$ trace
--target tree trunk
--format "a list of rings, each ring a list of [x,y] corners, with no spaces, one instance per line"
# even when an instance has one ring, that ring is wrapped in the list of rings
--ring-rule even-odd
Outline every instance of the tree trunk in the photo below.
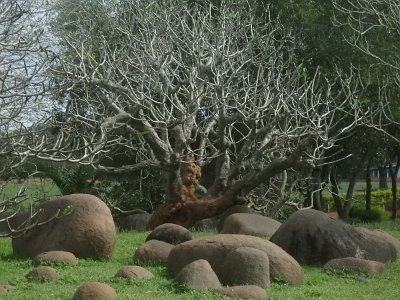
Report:
[[[357,174],[359,173],[354,171],[352,174],[351,179],[350,177],[348,188],[346,193],[346,197],[344,202],[342,215],[342,219],[348,219],[349,217],[351,207],[352,203],[353,195],[355,186],[357,179]]]
[[[370,162],[368,162],[366,170],[366,189],[365,204],[366,210],[368,213],[371,209],[371,194],[372,190],[370,166]]]
[[[378,168],[379,178],[379,189],[387,189],[388,187],[387,175],[387,171],[386,166],[381,166]]]
[[[397,217],[397,175],[399,171],[400,165],[400,154],[397,154],[397,162],[395,167],[393,167],[390,163],[388,166],[391,182],[392,188],[391,186],[392,198],[391,218],[394,221]]]
[[[312,139],[314,135],[310,135],[310,137],[303,140],[291,154],[285,158],[274,160],[262,169],[254,168],[244,176],[237,180],[228,187],[222,182],[218,190],[213,188],[213,193],[209,189],[205,195],[198,197],[196,193],[201,175],[201,168],[197,163],[193,154],[188,155],[185,162],[181,164],[178,170],[175,169],[171,170],[171,177],[169,187],[167,202],[162,205],[155,210],[146,227],[150,230],[164,223],[174,223],[189,228],[199,220],[213,216],[223,212],[228,208],[236,204],[239,200],[239,196],[246,195],[246,192],[250,191],[265,182],[269,182],[272,177],[285,171],[290,168],[294,168],[303,164],[298,164],[308,144]],[[217,186],[218,182],[224,181],[224,176],[216,176],[213,187]]]
[[[310,185],[310,189],[307,194],[308,194],[308,206],[312,204],[314,209],[319,210],[321,210],[322,206],[321,205],[321,169],[316,167],[313,171],[312,176],[312,181]]]
[[[337,178],[337,168],[338,167],[334,166],[331,171],[330,176],[331,188],[331,192],[335,205],[339,218],[343,219],[343,210],[342,199],[340,196],[340,192],[338,183]]]

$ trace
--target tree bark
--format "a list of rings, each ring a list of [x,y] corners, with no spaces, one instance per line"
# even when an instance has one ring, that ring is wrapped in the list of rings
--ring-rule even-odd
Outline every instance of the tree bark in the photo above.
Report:
[[[397,154],[397,161],[395,167],[393,167],[390,163],[388,166],[390,176],[391,180],[392,202],[391,215],[391,219],[394,220],[397,218],[397,175],[399,171],[400,165],[400,154]]]
[[[387,175],[387,171],[385,166],[381,166],[378,168],[379,178],[379,189],[387,189],[388,187]]]
[[[348,219],[349,217],[351,207],[352,203],[353,195],[355,186],[357,179],[358,169],[357,171],[353,171],[352,174],[351,179],[350,177],[349,183],[344,202],[342,216],[343,219]]]
[[[255,168],[238,180],[228,188],[213,191],[213,194],[208,192],[203,196],[197,197],[195,193],[201,177],[201,168],[197,163],[193,154],[188,155],[185,162],[180,165],[180,180],[173,180],[171,185],[167,188],[171,190],[168,194],[167,202],[162,205],[155,210],[146,227],[150,230],[164,223],[174,223],[190,229],[196,221],[216,215],[237,203],[240,195],[245,196],[246,192],[250,191],[264,182],[268,182],[272,177],[283,172],[288,169],[298,167],[301,163],[301,157],[308,144],[312,139],[314,135],[310,135],[298,144],[294,151],[285,158],[274,160],[263,168]]]
[[[307,201],[306,205],[307,207],[311,205],[312,204],[314,209],[319,210],[323,209],[322,208],[321,201],[321,187],[322,183],[321,176],[321,168],[315,168],[312,173],[312,177],[311,182],[309,186],[309,190],[307,192]]]
[[[334,166],[333,167],[330,174],[331,190],[331,192],[335,205],[338,215],[340,219],[343,219],[343,209],[342,200],[340,196],[339,183],[338,185],[337,176],[337,168],[338,167]]]
[[[367,165],[365,177],[366,181],[366,189],[365,204],[366,210],[368,213],[371,209],[371,196],[372,188],[371,179],[370,164],[370,160]]]

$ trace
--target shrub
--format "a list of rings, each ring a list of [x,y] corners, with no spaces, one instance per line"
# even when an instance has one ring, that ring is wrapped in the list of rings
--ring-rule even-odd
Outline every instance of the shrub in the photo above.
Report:
[[[363,214],[362,212],[360,220],[364,222],[380,222],[384,218],[385,214],[386,213],[377,207],[372,207],[370,211],[363,211]]]
[[[292,206],[293,205],[284,204],[279,211],[274,217],[277,221],[283,222],[292,214],[297,211],[296,207]]]
[[[391,189],[379,189],[381,190],[376,190],[371,192],[371,202],[374,206],[383,207],[388,210],[390,210],[392,205],[392,193]],[[365,191],[360,191],[355,193],[355,198],[360,200],[364,200],[365,198]],[[397,194],[397,198],[400,199],[400,189],[398,189]]]
[[[367,212],[364,205],[363,204],[359,202],[355,202],[352,207],[351,207],[349,216],[350,218],[359,220],[363,222],[379,222],[386,218],[386,215],[385,210],[377,206],[371,207],[371,210]]]
[[[353,219],[357,219],[361,220],[361,218],[363,214],[365,211],[365,207],[362,203],[358,202],[354,202],[354,203],[351,207],[349,214],[349,217]]]

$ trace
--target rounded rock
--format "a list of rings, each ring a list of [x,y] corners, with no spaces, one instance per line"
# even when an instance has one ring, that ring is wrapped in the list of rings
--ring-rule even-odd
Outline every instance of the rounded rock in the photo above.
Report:
[[[0,293],[3,293],[10,292],[16,289],[16,287],[11,285],[5,284],[0,284]]]
[[[58,280],[60,277],[59,273],[54,269],[50,267],[46,266],[42,266],[36,268],[30,272],[26,275],[26,278],[32,281],[48,282],[52,282]]]
[[[216,290],[219,293],[226,296],[235,298],[250,299],[266,299],[267,297],[267,291],[258,286],[247,285],[245,286],[239,286],[223,287]]]
[[[37,255],[32,259],[34,264],[37,265],[51,265],[53,264],[58,265],[56,264],[65,265],[76,265],[77,263],[77,259],[73,253],[65,251],[47,251],[49,252],[44,252]]]
[[[395,246],[381,238],[372,234],[367,230],[361,230],[334,218],[329,217],[326,213],[311,209],[306,210],[300,210],[292,214],[279,228],[271,238],[271,242],[275,243],[301,263],[321,266],[332,259],[348,257],[354,257],[386,263],[396,260],[397,252]]]
[[[150,279],[154,277],[152,273],[144,268],[139,266],[125,266],[118,270],[114,277],[117,277],[131,279]]]
[[[176,224],[170,223],[165,223],[158,226],[150,233],[146,239],[146,242],[150,240],[157,240],[165,242],[172,244],[178,244],[193,239],[193,235],[189,230],[182,226]]]
[[[133,258],[135,261],[139,261],[151,264],[166,263],[169,255],[174,246],[168,243],[162,241],[156,240],[150,240],[137,248],[134,254]]]
[[[95,282],[87,282],[89,283],[85,283],[78,288],[75,292],[72,299],[75,300],[115,300],[117,299],[117,295],[114,289],[108,285],[103,283]]]
[[[26,234],[12,240],[12,246],[15,253],[25,257],[33,257],[41,253],[49,251],[58,250],[67,251],[72,253],[77,257],[99,259],[110,259],[114,252],[116,240],[116,230],[112,215],[110,210],[104,202],[95,196],[87,194],[73,194],[52,199],[41,204],[36,208],[41,211],[33,221],[48,223],[35,227]]]
[[[240,247],[230,252],[225,259],[223,266],[223,284],[228,286],[245,285],[255,285],[265,289],[270,285],[269,262],[268,256],[264,251],[249,247]]]
[[[211,267],[208,261],[201,259],[192,262],[187,265],[179,272],[175,278],[175,281],[181,284],[183,284],[189,287],[197,290],[216,289],[221,287],[221,284],[217,276]]]
[[[224,261],[229,252],[241,247],[251,247],[263,251],[268,255],[271,280],[275,278],[294,285],[304,284],[304,272],[302,268],[294,258],[287,253],[281,248],[269,241],[257,237],[245,235],[221,234],[209,237],[188,241],[175,246],[171,251],[168,257],[167,267],[170,272],[176,274],[186,265],[195,260],[204,259],[208,261],[219,278],[223,278],[224,268]]]

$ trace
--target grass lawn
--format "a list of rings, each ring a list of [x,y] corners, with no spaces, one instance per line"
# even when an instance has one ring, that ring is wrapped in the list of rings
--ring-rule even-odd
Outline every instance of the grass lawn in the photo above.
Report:
[[[48,179],[41,181],[40,182],[38,178],[35,184],[11,183],[4,182],[0,184],[0,201],[15,196],[22,187],[26,187],[25,195],[27,196],[27,200],[22,205],[27,206],[33,202],[51,198],[52,197],[61,195],[61,193],[56,185],[52,181]]]
[[[15,258],[12,254],[11,243],[10,239],[0,239],[0,284],[9,284],[17,286],[17,290],[4,294],[0,294],[0,299],[53,299],[71,299],[74,292],[79,285],[88,281],[97,281],[109,284],[117,291],[119,299],[229,299],[211,292],[198,292],[175,286],[163,266],[154,266],[146,267],[156,276],[152,279],[147,281],[132,281],[112,278],[120,267],[134,263],[132,258],[135,248],[143,243],[148,233],[119,233],[116,251],[113,259],[109,261],[97,261],[80,259],[77,266],[71,266],[55,267],[63,275],[57,283],[32,283],[25,280],[25,275],[33,268],[29,260]],[[367,277],[357,273],[339,274],[329,273],[315,267],[304,266],[306,277],[306,282],[303,286],[295,287],[279,283],[273,283],[268,291],[269,299],[350,299],[380,299],[384,300],[399,299],[398,283],[400,279],[400,262],[398,261],[388,267],[384,273],[373,277]],[[400,221],[394,222],[386,221],[381,223],[365,225],[370,228],[378,228],[383,229],[400,239]],[[197,238],[208,234],[196,234]]]

